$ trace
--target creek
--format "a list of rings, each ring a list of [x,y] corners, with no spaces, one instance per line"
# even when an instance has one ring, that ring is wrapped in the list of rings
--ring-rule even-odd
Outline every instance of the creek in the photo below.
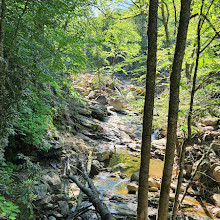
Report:
[[[121,145],[109,143],[110,148],[114,151],[116,146],[116,150],[109,162],[108,167],[112,169],[112,172],[102,172],[95,176],[93,180],[95,185],[100,193],[100,197],[106,204],[111,212],[119,218],[117,219],[136,219],[137,199],[137,194],[128,194],[127,186],[130,182],[130,177],[134,172],[139,170],[140,162],[140,152],[132,152],[128,149],[126,145]],[[182,210],[180,219],[213,219],[207,212],[206,208],[202,207],[202,203],[205,201],[199,202],[195,198],[191,196],[187,196],[184,201],[184,207]],[[133,126],[134,128],[139,130],[140,126],[136,125],[134,117],[126,116],[116,113],[108,109],[112,116],[107,116],[104,122],[106,126],[111,128],[114,127],[116,128],[118,124],[124,124],[130,128]],[[161,179],[162,175],[164,162],[160,160],[156,159],[151,159],[150,164],[150,177]],[[159,192],[149,192],[149,219],[156,219],[157,207],[159,199]],[[173,198],[175,194],[171,194],[171,198]],[[124,215],[127,218],[123,218]],[[137,137],[140,138],[138,134]],[[173,206],[171,204],[170,208]],[[124,174],[123,176],[120,174]]]

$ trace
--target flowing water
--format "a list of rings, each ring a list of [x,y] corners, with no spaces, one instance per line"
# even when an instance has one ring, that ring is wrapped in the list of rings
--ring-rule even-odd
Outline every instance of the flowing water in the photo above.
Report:
[[[130,152],[125,145],[115,145],[116,151],[113,156],[109,162],[108,166],[112,168],[113,172],[114,173],[102,172],[93,179],[95,185],[100,193],[100,197],[105,202],[109,209],[111,213],[121,216],[129,216],[129,219],[135,219],[137,206],[137,195],[128,194],[127,185],[130,181],[132,173],[139,170],[140,162],[140,153],[134,152]],[[195,198],[187,196],[184,201],[184,203],[187,208],[183,208],[182,216],[178,219],[197,219],[201,220],[210,219],[216,219],[211,215],[202,207],[201,200],[199,203]],[[151,177],[156,178],[161,178],[162,176],[164,162],[160,160],[154,159],[150,159],[150,169],[149,173]],[[159,193],[148,193],[151,199],[148,203],[152,205],[149,208],[149,213],[150,219],[155,219],[156,214],[157,210],[158,199]],[[105,120],[105,124],[113,124],[121,118],[117,113],[113,112],[110,109],[108,110],[113,114]],[[120,172],[126,175],[126,176],[123,180],[120,176]],[[203,201],[203,206],[205,203],[205,208],[209,205]],[[171,195],[172,198],[175,195]]]

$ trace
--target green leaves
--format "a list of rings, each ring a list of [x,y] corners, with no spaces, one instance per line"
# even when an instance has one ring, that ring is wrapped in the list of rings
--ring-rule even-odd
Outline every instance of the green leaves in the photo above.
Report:
[[[7,201],[6,200],[3,196],[0,196],[0,211],[1,215],[5,216],[6,218],[11,220],[15,220],[17,216],[20,211],[17,205],[16,206],[13,202]]]

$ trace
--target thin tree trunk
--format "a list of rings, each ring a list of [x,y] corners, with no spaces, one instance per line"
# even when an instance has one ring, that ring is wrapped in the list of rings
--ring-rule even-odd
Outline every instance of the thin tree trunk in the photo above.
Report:
[[[182,146],[182,149],[180,158],[179,167],[180,167],[178,177],[178,182],[176,191],[175,196],[174,204],[172,212],[172,219],[175,219],[176,218],[179,206],[179,196],[181,191],[181,187],[183,179],[184,162],[186,149],[187,143],[187,142],[185,139],[184,142]]]
[[[8,52],[7,56],[7,60],[9,60],[10,57],[12,52],[15,41],[17,37],[18,31],[20,27],[20,26],[23,16],[25,13],[27,9],[28,4],[30,0],[26,0],[25,6],[22,13],[19,17],[15,32],[15,33],[12,39]]]
[[[149,166],[151,146],[152,124],[153,116],[154,100],[155,88],[156,66],[157,41],[157,22],[158,4],[158,0],[150,0],[149,12],[148,33],[148,52],[147,65],[146,88],[145,105],[144,109],[143,128],[142,139],[141,156],[140,173],[139,180],[138,203],[137,215],[137,219],[142,220],[148,220],[148,188]]]
[[[5,32],[5,22],[6,6],[6,1],[4,0],[0,1],[2,2],[1,19],[0,26],[0,57],[4,58],[4,48]]]
[[[168,124],[168,128],[166,149],[165,160],[161,189],[159,204],[158,215],[158,220],[167,220],[168,218],[169,197],[170,187],[172,176],[172,172],[174,159],[174,155],[177,138],[176,134],[178,117],[179,101],[179,87],[181,76],[182,64],[184,56],[187,36],[188,27],[190,16],[190,10],[191,0],[181,0],[181,7],[180,18],[177,37],[175,52],[172,69],[170,80],[170,98],[169,103]]]
[[[191,128],[192,118],[192,114],[194,101],[194,97],[196,90],[196,82],[198,67],[200,55],[200,50],[201,44],[200,39],[201,23],[202,21],[201,16],[200,14],[200,16],[197,29],[197,46],[196,61],[195,66],[193,79],[193,83],[192,87],[191,94],[190,106],[188,116],[188,140],[189,144],[191,142],[192,134]],[[201,11],[201,15],[203,9],[204,0],[202,2]]]

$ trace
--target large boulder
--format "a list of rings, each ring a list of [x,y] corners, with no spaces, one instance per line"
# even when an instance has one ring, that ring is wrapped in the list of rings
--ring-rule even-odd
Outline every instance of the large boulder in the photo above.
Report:
[[[67,201],[59,201],[58,204],[62,215],[65,217],[69,214],[69,206]]]
[[[136,194],[136,193],[138,190],[138,185],[136,183],[132,182],[133,183],[129,183],[127,186],[128,192],[130,194]]]
[[[94,176],[98,174],[102,168],[102,167],[101,163],[97,160],[93,160],[91,165],[91,169],[90,174],[92,176]]]
[[[214,126],[218,125],[219,119],[218,118],[214,118],[209,117],[202,119],[202,124],[204,124],[206,126]]]
[[[42,178],[44,182],[45,182],[50,186],[53,191],[57,192],[61,191],[62,185],[61,180],[59,176],[59,175],[54,172],[50,172],[49,174],[43,176],[43,178]]]
[[[42,184],[43,183],[33,186],[33,191],[36,196],[35,200],[40,200],[44,199],[47,195],[47,192],[48,188],[46,184]]]
[[[124,101],[120,98],[111,98],[109,99],[109,103],[112,107],[113,105],[114,110],[119,111],[121,111],[124,105],[123,106]]]
[[[103,105],[106,105],[108,102],[107,98],[105,98],[107,97],[103,95],[99,95],[95,100],[96,101]]]
[[[108,115],[107,112],[107,108],[105,106],[98,103],[92,103],[94,104],[90,106],[90,108],[92,112],[92,116],[100,120],[103,120],[105,116],[106,117]]]
[[[110,158],[113,154],[113,152],[108,146],[102,145],[100,147],[96,149],[97,153],[96,151],[97,160],[101,162],[105,161],[106,160],[110,159]]]

